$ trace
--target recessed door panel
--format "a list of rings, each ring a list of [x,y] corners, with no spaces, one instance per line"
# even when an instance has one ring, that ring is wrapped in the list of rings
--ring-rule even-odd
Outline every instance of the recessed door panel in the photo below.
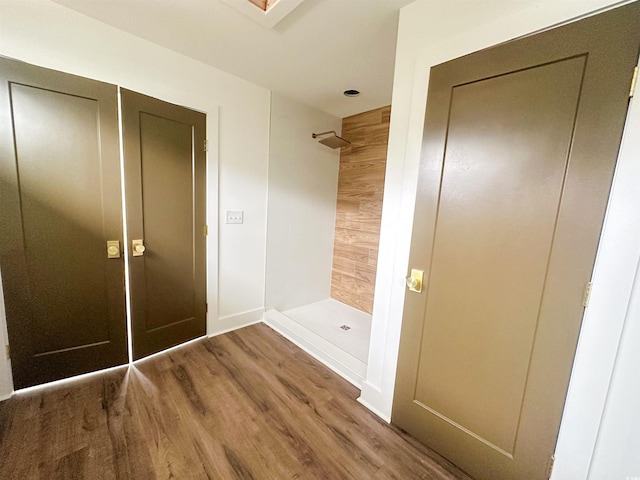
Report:
[[[426,311],[416,400],[453,423],[462,425],[491,445],[512,455],[518,425],[558,212],[585,63],[584,56],[460,86],[453,88],[447,147],[445,155]]]
[[[143,236],[146,248],[144,259],[146,272],[147,330],[153,330],[165,327],[179,321],[190,321],[194,315],[195,301],[193,260],[194,256],[193,173],[193,162],[184,160],[192,158],[192,126],[141,112],[140,118],[143,206],[144,223]]]
[[[0,58],[0,76],[2,80],[2,172],[3,196],[2,273],[15,387],[20,388],[126,362],[126,339],[123,258],[108,259],[106,249],[107,240],[122,241],[122,233],[117,126],[116,87]]]
[[[18,147],[17,164],[20,177],[20,193],[25,251],[30,252],[27,256],[27,269],[30,290],[33,297],[33,342],[38,355],[45,355],[49,352],[108,340],[108,325],[103,322],[92,322],[92,318],[100,318],[107,308],[108,300],[105,270],[106,266],[102,216],[94,214],[103,210],[99,186],[101,182],[98,124],[98,101],[26,86],[13,84],[11,90],[15,140]],[[79,158],[85,160],[77,165],[74,160]]]
[[[431,69],[409,268],[426,271],[422,293],[406,293],[392,420],[479,480],[546,479],[549,462],[553,455],[583,312],[583,291],[591,275],[626,114],[631,80],[640,45],[640,2],[448,62]]]
[[[122,90],[122,99],[128,227],[129,239],[143,241],[144,252],[130,255],[132,328],[133,332],[133,355],[136,359],[205,334],[206,297],[205,222],[205,115],[194,111],[133,92]]]

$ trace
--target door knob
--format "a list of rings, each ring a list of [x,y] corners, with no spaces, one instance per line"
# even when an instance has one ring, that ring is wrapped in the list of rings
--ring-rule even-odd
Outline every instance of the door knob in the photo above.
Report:
[[[410,276],[406,278],[406,284],[409,290],[417,293],[421,293],[423,284],[424,271],[415,269],[412,269]]]
[[[117,241],[107,241],[107,257],[110,258],[120,258],[120,246],[119,241],[115,240]]]
[[[136,240],[132,240],[132,256],[143,256],[144,253],[146,249],[141,238]]]

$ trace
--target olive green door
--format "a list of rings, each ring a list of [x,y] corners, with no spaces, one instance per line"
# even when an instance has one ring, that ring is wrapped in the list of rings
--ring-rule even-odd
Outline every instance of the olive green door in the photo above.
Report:
[[[133,358],[137,359],[178,344],[204,335],[206,330],[206,310],[205,163],[205,115],[173,104],[123,89],[121,93],[125,171],[130,282]]]
[[[107,241],[123,246],[117,111],[117,87],[0,57],[0,262],[15,389],[21,388],[125,363],[127,363],[123,257],[118,254],[108,259]]]
[[[407,290],[392,420],[479,480],[544,480],[554,450],[584,308],[583,295],[590,279],[627,110],[630,85],[640,46],[640,7],[637,3],[439,65],[431,70],[409,267],[425,271],[422,294]]]

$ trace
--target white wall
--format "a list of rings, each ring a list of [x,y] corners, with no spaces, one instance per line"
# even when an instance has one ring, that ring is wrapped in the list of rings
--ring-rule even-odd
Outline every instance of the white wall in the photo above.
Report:
[[[263,312],[265,265],[266,198],[268,159],[270,94],[268,90],[104,24],[46,0],[0,0],[0,54],[38,65],[111,83],[207,113],[207,134],[211,144],[208,155],[208,219],[210,230],[208,245],[208,300],[209,304],[208,333],[212,334],[260,318]],[[233,229],[226,225],[218,225],[218,208],[245,210],[245,224]],[[0,378],[6,378],[8,372],[0,360]]]
[[[267,310],[274,309],[281,311],[329,298],[335,224],[339,159],[340,151],[330,149],[311,137],[312,133],[334,130],[340,133],[341,119],[319,111],[274,93],[271,106],[271,133],[268,194],[267,253],[265,306]]]
[[[553,480],[569,480],[586,478],[596,480],[622,479],[640,477],[640,424],[638,366],[638,340],[640,289],[637,283],[637,267],[640,261],[640,220],[637,213],[640,202],[640,164],[638,160],[640,152],[640,98],[636,95],[631,102],[593,276],[594,285],[589,306],[585,314],[556,451],[557,462],[554,472]]]
[[[484,0],[480,2],[472,0],[418,0],[401,10],[396,61],[380,246],[367,377],[364,382],[360,401],[387,420],[391,414],[405,289],[404,280],[407,270],[425,108],[430,67],[438,64],[568,20],[614,3],[609,0]],[[616,179],[593,279],[594,283],[591,304],[586,314],[559,439],[554,480],[580,480],[585,478],[593,453],[621,330],[627,312],[640,244],[640,219],[637,215],[638,195],[631,191],[631,184],[640,185],[640,170],[632,168],[640,153],[640,147],[627,139],[617,167],[626,171]],[[634,99],[629,114],[640,115],[640,104]]]
[[[631,302],[624,327],[622,338],[607,399],[588,478],[593,480],[606,479],[640,479],[640,382],[639,378],[640,356],[640,279],[640,265],[639,263]]]

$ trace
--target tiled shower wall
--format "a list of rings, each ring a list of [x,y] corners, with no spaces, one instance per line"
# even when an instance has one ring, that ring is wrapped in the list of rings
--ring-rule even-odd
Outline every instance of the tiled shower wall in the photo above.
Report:
[[[331,287],[331,297],[365,312],[372,313],[385,173],[390,114],[390,106],[388,106],[342,119],[342,136],[352,144],[342,149],[339,171],[335,235]]]

